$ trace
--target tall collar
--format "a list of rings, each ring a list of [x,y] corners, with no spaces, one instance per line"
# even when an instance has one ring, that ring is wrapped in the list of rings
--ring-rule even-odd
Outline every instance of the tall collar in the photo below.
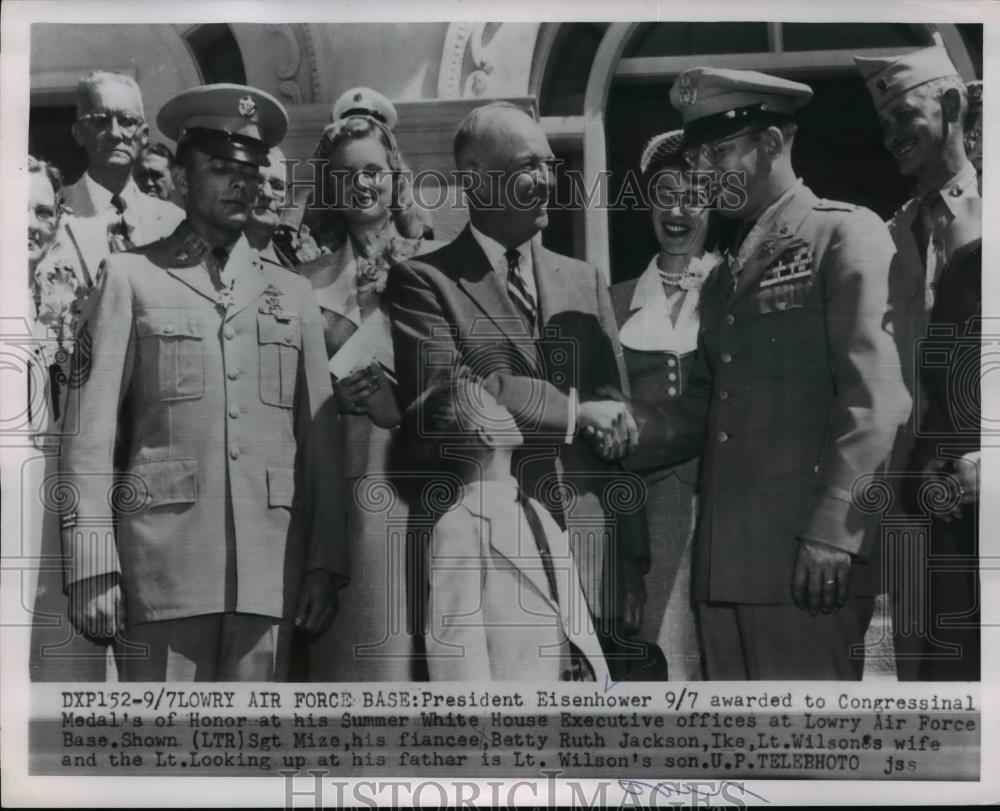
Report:
[[[93,178],[88,170],[84,175],[84,182],[95,211],[104,212],[118,213],[112,203],[113,194]],[[134,213],[137,197],[140,193],[131,175],[123,188],[121,195],[127,206],[126,211]]]
[[[512,475],[496,479],[475,479],[465,485],[462,498],[463,503],[475,514],[482,514],[492,504],[508,503],[516,500],[518,491],[518,483]]]

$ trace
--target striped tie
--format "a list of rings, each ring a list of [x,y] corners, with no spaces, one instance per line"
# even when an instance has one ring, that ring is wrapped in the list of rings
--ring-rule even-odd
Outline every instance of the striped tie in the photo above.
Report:
[[[535,301],[528,289],[521,274],[519,266],[520,255],[519,251],[512,249],[504,253],[508,263],[507,289],[508,295],[512,301],[519,309],[529,325],[533,330],[536,324],[537,310]]]

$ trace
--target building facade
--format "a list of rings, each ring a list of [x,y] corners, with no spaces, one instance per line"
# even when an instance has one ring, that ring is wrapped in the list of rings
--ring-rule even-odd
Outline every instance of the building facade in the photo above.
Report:
[[[292,121],[283,147],[287,157],[307,161],[329,116],[332,103],[344,90],[360,84],[374,87],[395,101],[399,111],[398,139],[409,166],[421,179],[420,196],[433,210],[438,238],[452,238],[465,220],[451,174],[451,142],[456,123],[474,106],[493,99],[508,99],[537,111],[560,162],[559,184],[569,184],[575,171],[591,195],[591,205],[580,205],[560,185],[545,240],[552,248],[594,262],[617,281],[639,274],[656,248],[647,218],[623,187],[628,169],[635,169],[643,143],[654,133],[679,125],[667,98],[670,85],[681,71],[694,65],[755,69],[810,83],[817,95],[802,112],[796,166],[820,195],[866,204],[887,217],[909,191],[879,140],[877,120],[851,57],[900,53],[938,40],[946,46],[964,79],[982,78],[982,26],[974,25],[733,22],[679,23],[427,23],[372,23],[33,25],[31,40],[31,151],[58,164],[71,182],[83,169],[83,157],[69,136],[77,80],[97,67],[133,75],[143,89],[151,141],[163,139],[155,126],[155,113],[170,96],[199,83],[226,81],[251,84],[272,93],[286,104]],[[296,168],[296,181],[307,181],[312,167],[303,162]]]

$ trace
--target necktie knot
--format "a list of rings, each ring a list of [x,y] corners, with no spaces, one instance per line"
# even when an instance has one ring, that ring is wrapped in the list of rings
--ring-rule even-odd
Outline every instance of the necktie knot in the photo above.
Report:
[[[108,227],[109,250],[113,253],[130,250],[136,247],[132,239],[133,227],[126,217],[125,212],[128,207],[124,198],[119,193],[111,196],[111,203],[117,215],[109,222]]]
[[[520,257],[520,252],[515,249],[509,249],[504,254],[509,270],[515,270],[519,269]]]

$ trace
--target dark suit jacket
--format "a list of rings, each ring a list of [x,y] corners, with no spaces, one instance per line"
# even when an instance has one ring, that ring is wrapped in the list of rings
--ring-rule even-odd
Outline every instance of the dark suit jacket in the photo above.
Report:
[[[632,467],[684,459],[703,445],[700,488],[701,510],[695,550],[694,599],[742,603],[791,603],[790,581],[799,538],[822,542],[851,553],[855,562],[875,565],[854,567],[851,583],[854,595],[878,592],[877,500],[860,494],[875,472],[883,468],[911,405],[893,338],[885,328],[889,271],[894,249],[888,230],[873,212],[850,204],[820,200],[804,185],[796,191],[743,267],[736,290],[726,262],[714,271],[702,288],[699,348],[686,395],[644,416],[638,453],[626,461]]]
[[[468,227],[454,241],[440,249],[400,265],[390,273],[386,294],[392,321],[396,369],[402,408],[457,365],[463,365],[485,379],[487,387],[514,416],[527,442],[514,461],[520,484],[566,525],[608,531],[607,514],[624,510],[617,498],[625,494],[624,508],[637,512],[641,507],[641,492],[626,492],[639,478],[628,479],[619,466],[603,464],[581,437],[566,445],[570,389],[575,387],[581,400],[595,395],[600,386],[610,386],[627,395],[627,380],[607,286],[597,269],[533,244],[532,254],[542,328],[542,338],[534,340]],[[611,528],[618,537],[619,554],[648,561],[648,543],[643,533]],[[568,485],[578,496],[572,500],[560,497],[560,486]]]

